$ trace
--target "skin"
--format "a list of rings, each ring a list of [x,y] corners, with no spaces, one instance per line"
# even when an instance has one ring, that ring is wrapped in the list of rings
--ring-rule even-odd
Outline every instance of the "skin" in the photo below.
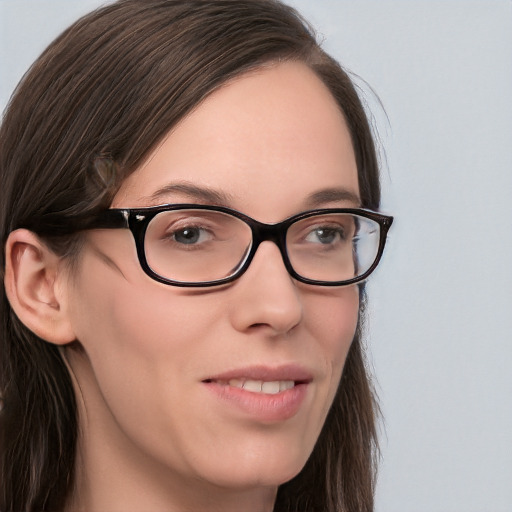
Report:
[[[164,285],[150,279],[139,266],[132,236],[128,229],[88,231],[77,269],[72,275],[53,258],[52,280],[46,279],[44,299],[60,313],[52,328],[35,318],[31,325],[49,341],[60,344],[75,381],[79,405],[81,430],[76,486],[68,511],[149,512],[198,511],[271,511],[278,486],[298,473],[310,455],[330,407],[357,324],[359,299],[357,286],[331,288],[299,284],[288,275],[276,245],[266,241],[260,246],[248,271],[236,281],[226,286],[190,290]],[[143,165],[124,182],[112,206],[136,207],[177,202],[211,203],[212,199],[189,190],[191,185],[217,193],[217,201],[269,224],[314,207],[358,206],[357,170],[349,133],[339,108],[323,83],[302,63],[279,63],[242,76],[212,94],[165,138]],[[271,370],[290,364],[308,373],[310,380],[299,408],[291,417],[277,420],[247,413],[204,386],[208,377],[253,365]],[[8,244],[20,268],[7,274],[11,299],[16,303],[16,276],[23,275],[23,261],[33,259],[30,234],[21,233]],[[81,344],[65,345],[76,338]]]

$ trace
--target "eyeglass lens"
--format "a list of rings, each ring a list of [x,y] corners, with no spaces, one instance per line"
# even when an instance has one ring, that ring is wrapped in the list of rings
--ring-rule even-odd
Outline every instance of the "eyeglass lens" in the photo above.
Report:
[[[147,263],[155,273],[169,280],[193,283],[219,280],[232,276],[242,266],[250,251],[252,243],[252,232],[250,226],[241,219],[227,213],[198,209],[163,211],[152,219],[148,226],[145,237],[145,252]],[[299,219],[288,227],[286,238],[286,245],[289,261],[295,272],[306,279],[335,282],[349,280],[364,274],[373,264],[378,255],[380,235],[380,225],[375,221],[355,214],[343,213],[327,213]]]

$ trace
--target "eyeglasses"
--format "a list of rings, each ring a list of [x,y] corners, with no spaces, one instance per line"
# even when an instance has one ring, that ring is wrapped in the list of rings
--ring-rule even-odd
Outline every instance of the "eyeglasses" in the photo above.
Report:
[[[393,221],[393,217],[358,208],[317,209],[300,213],[276,224],[261,223],[233,209],[218,206],[189,204],[176,204],[134,209],[109,209],[100,213],[86,228],[93,229],[129,228],[133,235],[140,264],[145,273],[156,281],[170,285],[186,287],[205,287],[225,284],[237,279],[247,270],[260,244],[269,240],[278,246],[286,268],[291,276],[302,283],[325,286],[340,286],[361,282],[373,272],[382,256],[388,231]]]

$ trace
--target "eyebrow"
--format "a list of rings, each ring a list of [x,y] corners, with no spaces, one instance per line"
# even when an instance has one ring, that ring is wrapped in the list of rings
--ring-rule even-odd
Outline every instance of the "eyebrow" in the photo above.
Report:
[[[183,182],[181,183],[169,184],[155,191],[152,195],[145,199],[152,204],[156,203],[167,198],[173,194],[182,194],[202,203],[220,206],[227,206],[232,205],[235,201],[231,194],[205,186],[198,186],[191,183]],[[340,202],[347,202],[354,206],[360,206],[361,201],[357,193],[342,187],[332,187],[319,190],[309,195],[305,200],[303,204],[305,210],[318,208],[327,203]]]
[[[150,202],[154,203],[172,194],[182,194],[188,196],[192,199],[209,204],[216,205],[229,205],[233,200],[231,195],[224,192],[203,186],[199,186],[189,183],[177,183],[167,185],[159,189],[148,198]]]
[[[310,195],[305,202],[306,207],[312,209],[320,207],[326,203],[339,202],[348,202],[355,206],[359,207],[361,204],[361,200],[358,194],[348,189],[341,187],[337,188],[326,188],[318,191]]]

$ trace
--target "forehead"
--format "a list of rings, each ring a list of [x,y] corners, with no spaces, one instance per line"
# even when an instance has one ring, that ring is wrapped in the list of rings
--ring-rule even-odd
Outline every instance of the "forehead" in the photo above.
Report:
[[[174,185],[191,185],[219,192],[234,207],[263,220],[275,220],[296,212],[307,197],[325,189],[345,189],[354,196],[358,196],[357,169],[350,136],[343,115],[329,90],[311,70],[301,63],[289,62],[265,67],[237,78],[213,93],[175,127],[140,167],[123,184],[114,201],[114,206],[137,206],[188,201]]]

